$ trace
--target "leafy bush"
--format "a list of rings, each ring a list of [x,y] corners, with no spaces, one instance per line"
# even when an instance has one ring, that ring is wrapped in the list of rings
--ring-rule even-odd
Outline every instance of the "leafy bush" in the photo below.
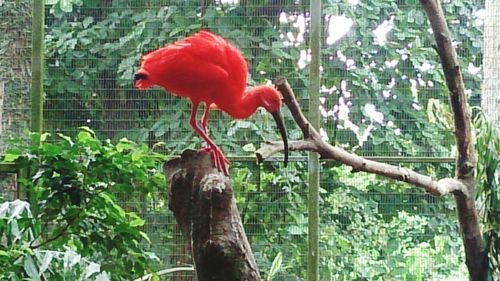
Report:
[[[84,127],[77,135],[75,139],[59,134],[57,143],[47,142],[48,134],[30,133],[30,145],[21,144],[8,150],[5,156],[5,161],[16,161],[24,168],[30,170],[31,177],[20,180],[27,191],[31,208],[27,202],[18,201],[3,203],[0,208],[0,245],[1,279],[18,280],[25,278],[59,280],[88,280],[93,277],[102,280],[123,280],[135,276],[142,276],[146,270],[151,270],[156,256],[146,250],[149,238],[141,229],[145,222],[135,212],[139,206],[130,205],[123,207],[117,204],[122,196],[146,195],[152,191],[165,187],[164,175],[157,169],[165,157],[150,151],[146,145],[138,145],[123,138],[116,146],[109,141],[102,142],[97,139],[93,131]]]
[[[498,230],[500,229],[500,194],[499,190],[500,182],[500,169],[498,168],[500,161],[500,127],[488,120],[483,115],[479,115],[475,120],[476,136],[476,149],[479,153],[478,158],[476,178],[477,186],[476,194],[477,204],[482,223],[483,234],[490,260],[490,269],[493,276],[493,280],[498,280],[500,277],[500,234]]]
[[[324,163],[322,176],[325,181],[321,188],[320,249],[320,275],[322,280],[384,280],[389,277],[398,280],[463,280],[467,275],[462,244],[455,216],[454,204],[452,198],[436,198],[405,184],[382,179],[370,174],[352,173],[350,169],[334,163]],[[304,280],[307,270],[307,224],[308,218],[306,205],[307,187],[305,183],[307,174],[303,163],[291,163],[284,173],[275,173],[272,165],[266,164],[262,170],[242,167],[233,170],[232,183],[236,191],[238,205],[242,213],[243,221],[258,263],[263,275],[274,280]],[[439,172],[438,165],[414,166],[418,169],[427,169],[431,175]],[[279,268],[276,261],[278,256]]]

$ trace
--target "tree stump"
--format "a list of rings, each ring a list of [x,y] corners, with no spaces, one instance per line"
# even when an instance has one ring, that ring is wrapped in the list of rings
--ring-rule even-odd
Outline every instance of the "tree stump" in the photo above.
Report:
[[[228,178],[214,168],[210,154],[206,152],[198,152],[191,150],[185,150],[180,157],[166,162],[163,169],[169,185],[169,208],[173,213],[180,228],[190,247],[194,261],[197,276],[199,281],[215,280],[220,281],[234,281],[245,280],[254,281],[261,280],[257,266],[243,227],[233,194],[233,190]]]

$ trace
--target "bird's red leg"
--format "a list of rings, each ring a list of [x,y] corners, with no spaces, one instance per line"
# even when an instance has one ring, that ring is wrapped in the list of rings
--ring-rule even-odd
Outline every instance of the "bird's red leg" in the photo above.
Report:
[[[197,110],[200,102],[193,102],[193,105],[190,118],[190,124],[198,135],[204,139],[207,144],[210,151],[215,165],[217,169],[223,172],[226,176],[229,174],[227,165],[229,162],[224,156],[222,151],[210,138],[202,128],[200,128],[196,120]]]
[[[201,121],[201,129],[208,135],[207,125],[208,125],[209,114],[210,104],[206,103],[205,102],[205,107],[203,115]],[[212,148],[207,146],[206,148],[202,149],[203,150],[209,152],[211,152]]]
[[[207,133],[207,127],[209,119],[209,112],[211,103],[205,103],[205,107],[203,116],[202,117],[201,123],[202,127],[206,134]]]
[[[201,128],[208,136],[207,125],[208,125],[209,113],[210,104],[206,103],[205,102],[205,107],[203,115],[201,121]],[[202,149],[204,151],[211,152],[212,148],[207,146],[206,148]]]
[[[204,113],[201,120],[201,129],[208,135],[207,127],[209,118],[209,112],[211,107],[211,103],[205,103],[205,106]],[[214,154],[214,161],[217,161],[219,166],[225,165],[230,163],[230,161],[226,159],[222,153],[222,151],[217,145],[215,149],[220,150],[222,157],[220,157],[220,154],[216,159]],[[213,153],[212,152],[213,148],[209,146],[202,150]]]

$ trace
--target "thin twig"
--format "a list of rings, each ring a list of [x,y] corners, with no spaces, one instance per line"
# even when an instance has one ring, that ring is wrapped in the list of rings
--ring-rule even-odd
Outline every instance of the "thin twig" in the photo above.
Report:
[[[31,242],[29,248],[34,249],[40,248],[41,247],[49,243],[58,239],[67,233],[67,229],[68,229],[70,224],[68,223],[63,227],[59,233],[49,238],[37,245],[31,245]],[[34,242],[33,240],[32,242]]]

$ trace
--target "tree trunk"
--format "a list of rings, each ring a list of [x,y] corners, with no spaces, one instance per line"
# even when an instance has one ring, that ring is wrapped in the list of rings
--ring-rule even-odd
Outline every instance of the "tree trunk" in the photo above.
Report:
[[[481,108],[490,121],[496,124],[500,124],[500,115],[498,111],[500,107],[500,67],[498,67],[500,64],[500,36],[497,34],[500,29],[500,2],[497,0],[486,0],[486,16],[484,24],[484,45],[483,70],[484,77],[481,101]]]
[[[198,279],[200,281],[206,281],[210,280],[225,281],[245,280],[254,281],[261,280],[258,269],[247,239],[235,201],[229,179],[215,169],[209,153],[187,150],[182,153],[181,157],[167,162],[164,166],[164,170],[169,186],[169,208],[173,213],[186,239],[190,243]]]
[[[476,155],[473,138],[472,126],[463,79],[458,60],[457,54],[452,44],[452,40],[441,5],[439,0],[420,0],[430,22],[437,45],[437,51],[440,58],[448,89],[451,108],[453,112],[455,129],[454,131],[457,147],[456,173],[455,178],[461,182],[467,189],[467,193],[454,193],[457,207],[457,213],[464,245],[467,267],[472,281],[483,281],[488,279],[489,261],[482,235],[474,199],[475,187],[475,179]]]

